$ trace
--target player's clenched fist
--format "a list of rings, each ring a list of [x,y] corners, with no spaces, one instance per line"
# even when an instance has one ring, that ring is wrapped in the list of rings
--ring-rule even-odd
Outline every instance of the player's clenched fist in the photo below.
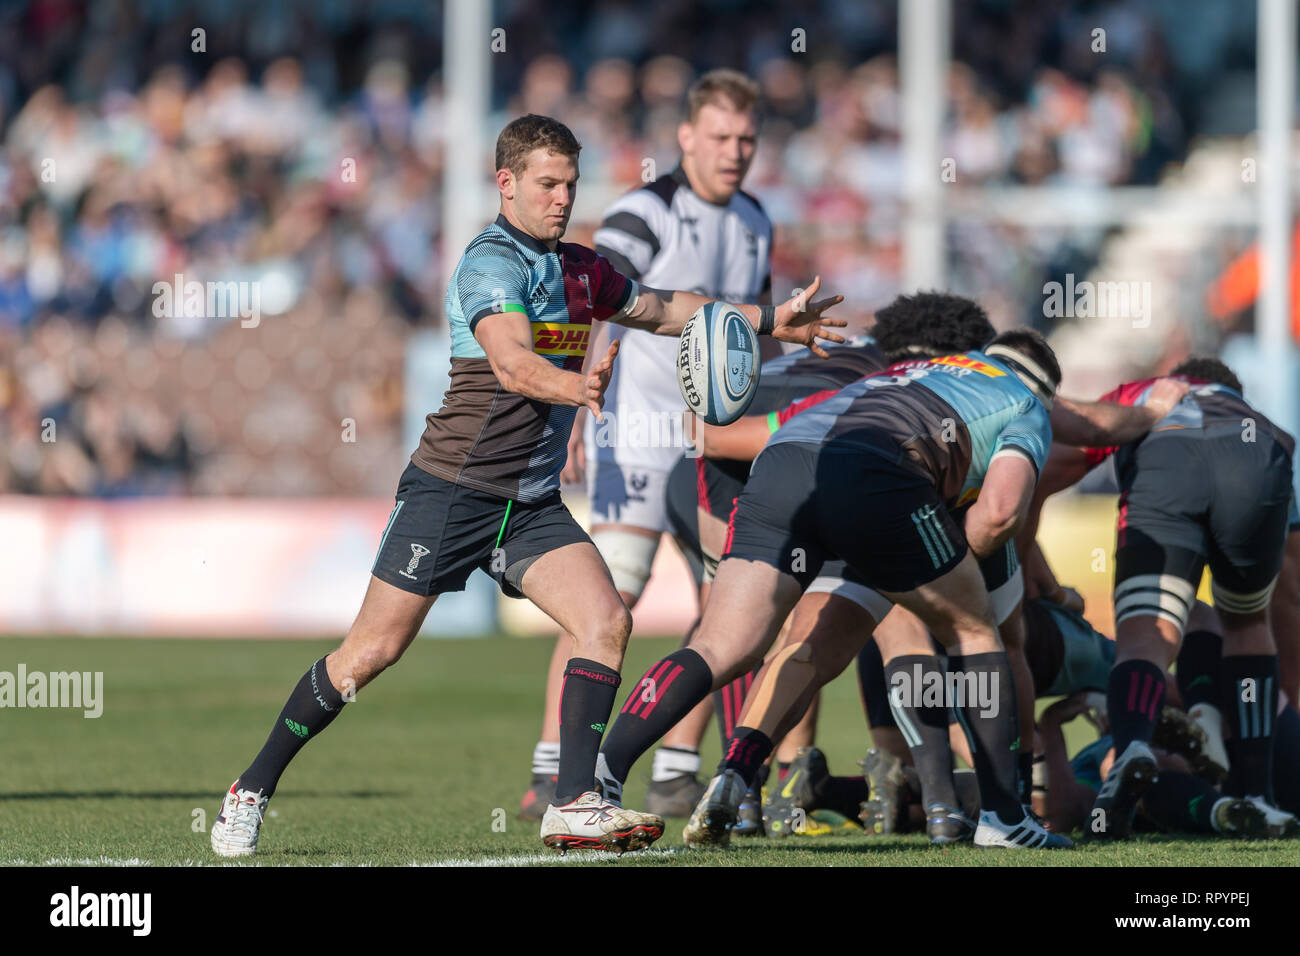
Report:
[[[587,408],[595,415],[597,421],[604,421],[601,412],[604,402],[604,394],[610,382],[614,361],[619,349],[620,340],[614,340],[610,345],[604,357],[586,373],[582,403]]]

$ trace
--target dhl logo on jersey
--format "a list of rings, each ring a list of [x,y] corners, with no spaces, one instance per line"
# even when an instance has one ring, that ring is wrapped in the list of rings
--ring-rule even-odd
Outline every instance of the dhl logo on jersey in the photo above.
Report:
[[[534,351],[541,355],[578,356],[585,356],[587,350],[591,326],[587,324],[555,323],[532,323]]]
[[[1003,377],[1006,373],[988,364],[964,355],[958,354],[931,359],[931,364],[952,366],[972,370],[990,377]]]

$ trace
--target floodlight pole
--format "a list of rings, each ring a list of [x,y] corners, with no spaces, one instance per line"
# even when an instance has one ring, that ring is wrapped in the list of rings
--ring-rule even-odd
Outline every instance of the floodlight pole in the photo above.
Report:
[[[904,291],[943,287],[945,271],[945,228],[942,199],[943,179],[942,132],[947,102],[945,79],[951,47],[950,25],[951,11],[950,0],[905,0],[899,3],[899,31],[902,155],[904,178],[903,263]]]
[[[485,183],[488,177],[485,119],[489,112],[491,79],[490,58],[492,4],[483,0],[445,0],[443,81],[446,123],[442,197],[442,271],[444,282],[448,279],[462,250],[486,223],[482,214]]]
[[[1298,418],[1294,345],[1291,332],[1292,306],[1290,284],[1294,214],[1291,198],[1290,151],[1295,112],[1296,0],[1259,0],[1257,8],[1257,91],[1260,161],[1258,167],[1258,211],[1260,250],[1260,289],[1256,317],[1256,333],[1260,356],[1270,356],[1266,396],[1261,396],[1261,410],[1294,433]]]

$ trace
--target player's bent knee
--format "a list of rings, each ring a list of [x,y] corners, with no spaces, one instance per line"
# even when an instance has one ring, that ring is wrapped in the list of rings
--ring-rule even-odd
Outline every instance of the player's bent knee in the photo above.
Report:
[[[611,617],[608,631],[610,638],[616,641],[621,645],[625,645],[631,634],[633,626],[633,619],[629,610],[624,606],[620,606]]]
[[[358,689],[371,681],[400,658],[405,645],[386,645],[382,643],[348,647],[346,644],[327,660],[327,667],[332,683],[338,684],[350,681]]]
[[[713,676],[712,690],[718,690],[740,676],[753,671],[763,663],[762,652],[744,652],[734,653],[729,648],[702,640],[698,640],[689,647],[702,658]]]
[[[575,634],[578,645],[596,646],[604,650],[616,650],[621,652],[625,647],[632,630],[632,615],[621,602],[605,611],[591,615],[583,634]]]

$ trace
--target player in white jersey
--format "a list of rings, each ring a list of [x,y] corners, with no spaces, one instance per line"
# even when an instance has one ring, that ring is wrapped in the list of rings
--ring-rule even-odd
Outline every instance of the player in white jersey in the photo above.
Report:
[[[772,224],[755,198],[740,189],[756,147],[758,88],[749,78],[733,70],[716,70],[701,76],[688,93],[689,115],[677,132],[683,155],[679,167],[612,203],[594,238],[594,247],[623,273],[651,288],[683,288],[731,302],[770,303]],[[600,426],[587,416],[585,430],[574,424],[564,482],[581,482],[585,474],[591,505],[591,536],[609,568],[622,599],[632,609],[645,588],[663,533],[669,529],[665,503],[668,474],[684,452],[682,413],[685,408],[674,373],[677,340],[619,327],[608,330],[621,343]],[[705,702],[666,736],[656,755],[648,801],[666,815],[687,815],[705,787],[695,776],[699,766],[698,747],[712,709]],[[520,818],[531,819],[545,810],[558,766],[559,735],[558,710],[564,665],[570,655],[570,637],[561,633],[551,663],[541,738],[534,751],[532,783],[521,802]],[[608,346],[603,340],[592,346],[591,355]]]

